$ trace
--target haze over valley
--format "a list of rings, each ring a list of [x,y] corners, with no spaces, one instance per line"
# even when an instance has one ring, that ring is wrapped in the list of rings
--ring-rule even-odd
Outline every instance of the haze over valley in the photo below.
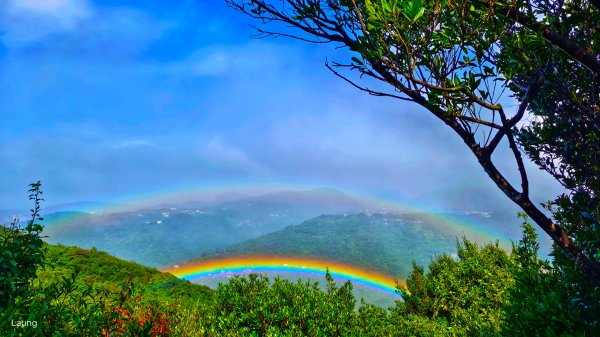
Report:
[[[43,233],[49,243],[78,246],[89,249],[93,247],[121,258],[161,269],[219,257],[268,256],[306,257],[340,262],[386,274],[395,278],[404,279],[409,275],[413,261],[425,266],[437,254],[455,254],[457,239],[464,237],[482,243],[499,240],[502,247],[509,248],[509,240],[518,238],[518,225],[510,213],[477,211],[451,212],[428,212],[363,198],[353,197],[335,189],[311,189],[279,191],[253,195],[225,193],[209,200],[199,201],[189,200],[171,204],[162,200],[159,205],[146,205],[139,209],[113,210],[105,203],[82,203],[58,206],[44,219],[45,228]],[[389,307],[395,299],[357,285],[357,295]],[[225,282],[231,274],[195,280],[194,281],[214,287],[220,282]],[[289,272],[286,277],[295,278]]]

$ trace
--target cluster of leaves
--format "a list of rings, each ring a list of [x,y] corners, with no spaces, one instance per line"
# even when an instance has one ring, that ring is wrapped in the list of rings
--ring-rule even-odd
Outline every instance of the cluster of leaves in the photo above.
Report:
[[[144,336],[172,336],[172,327],[177,325],[176,306],[145,293],[143,289],[135,289],[134,284],[125,282],[122,288],[118,291],[111,291],[104,289],[97,289],[90,286],[85,287],[78,285],[76,272],[70,277],[65,277],[59,282],[55,282],[45,285],[36,285],[18,297],[1,313],[0,330],[3,336]],[[28,321],[37,323],[35,327],[28,327],[22,328],[13,326],[15,321]]]
[[[294,283],[284,279],[276,278],[272,284],[266,276],[253,274],[246,277],[234,277],[229,283],[220,285],[215,306],[215,317],[213,331],[217,336],[246,336],[250,335],[273,336],[345,336],[352,335],[355,301],[352,292],[352,284],[348,282],[338,288],[331,276],[327,274],[327,291],[322,291],[316,282],[300,282]]]
[[[40,213],[40,204],[42,200],[41,182],[39,182],[30,185],[29,195],[29,199],[34,202],[34,207],[31,211],[31,218],[24,227],[20,226],[19,219],[14,219],[8,227],[0,226],[0,311],[4,308],[16,297],[22,294],[28,287],[31,281],[35,278],[38,268],[43,266],[44,256],[43,241],[40,234],[43,227],[35,222],[41,220]]]
[[[559,268],[555,268],[552,264],[541,260],[537,257],[538,247],[536,240],[537,235],[530,225],[524,224],[524,237],[514,249],[516,263],[513,267],[514,281],[514,286],[508,289],[509,295],[512,300],[505,308],[504,336],[554,336],[565,335],[574,336],[583,335],[586,330],[591,335],[590,331],[597,333],[600,326],[596,323],[589,322],[585,316],[598,309],[598,304],[591,310],[580,307],[580,296],[573,292],[572,283],[567,279],[562,278]]]
[[[172,304],[165,305],[158,300],[154,300],[148,303],[148,300],[142,301],[141,295],[133,296],[128,296],[130,292],[124,292],[118,305],[113,305],[109,302],[108,307],[104,316],[109,318],[102,330],[102,335],[112,335],[155,336],[171,336],[173,328],[178,322],[172,319],[176,317],[176,306]]]
[[[513,276],[509,269],[512,261],[508,254],[496,245],[489,244],[481,248],[474,243],[463,239],[463,243],[458,245],[458,260],[446,255],[438,256],[429,266],[429,270],[426,275],[424,269],[415,264],[413,272],[407,282],[407,286],[403,292],[404,302],[398,304],[396,309],[399,316],[405,316],[416,315],[433,319],[439,319],[456,329],[467,335],[493,336],[499,333],[502,320],[501,313],[498,309],[508,303],[507,289],[511,287],[513,282]]]

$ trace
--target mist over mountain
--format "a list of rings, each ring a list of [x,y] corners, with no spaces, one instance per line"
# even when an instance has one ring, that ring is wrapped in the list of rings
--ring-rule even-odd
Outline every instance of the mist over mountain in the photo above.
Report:
[[[222,250],[231,244],[238,243],[273,232],[323,214],[335,214],[362,211],[366,205],[338,191],[327,189],[315,189],[304,191],[289,191],[272,193],[210,204],[200,203],[193,207],[193,202],[188,202],[185,208],[147,208],[135,211],[107,212],[57,212],[46,215],[44,234],[49,242],[80,246],[86,248],[96,247],[122,258],[132,260],[152,266],[163,266],[196,258],[204,254]]]
[[[236,194],[221,194],[209,200],[187,201],[179,204],[164,202],[154,206],[146,205],[141,209],[124,211],[89,211],[92,205],[105,207],[104,203],[81,202],[49,208],[61,210],[46,215],[44,233],[48,242],[80,246],[84,248],[95,247],[121,258],[156,267],[163,267],[220,254],[239,255],[258,253],[309,256],[328,258],[378,270],[405,277],[413,259],[424,266],[434,254],[454,251],[455,240],[466,233],[479,242],[489,242],[495,238],[481,234],[495,228],[494,234],[505,242],[518,236],[518,224],[513,215],[492,212],[470,211],[439,214],[385,209],[373,202],[356,198],[334,189],[318,187],[318,189],[271,192],[258,195]],[[461,223],[477,224],[470,227],[455,227]],[[70,207],[76,211],[64,211]]]
[[[472,209],[438,212],[425,211],[399,207],[379,200],[354,197],[332,188],[316,188],[308,190],[285,190],[251,194],[244,191],[212,194],[196,200],[160,200],[154,203],[141,203],[135,207],[123,208],[106,203],[85,201],[48,207],[44,222],[46,239],[49,243],[80,246],[88,249],[94,247],[120,258],[159,268],[223,256],[265,255],[306,257],[336,261],[405,279],[412,269],[412,262],[425,266],[438,254],[455,254],[456,242],[464,236],[479,243],[485,243],[499,239],[507,248],[509,239],[516,239],[519,234],[518,220],[509,212],[501,210],[487,211]],[[392,306],[397,298],[358,285],[354,293],[357,297],[385,307]],[[194,281],[214,288],[219,282],[227,282],[227,276],[216,276]],[[290,274],[282,276],[293,280],[301,276]]]
[[[49,206],[44,208],[43,210],[45,214],[48,214],[60,212],[93,212],[94,210],[106,208],[113,206],[113,204],[105,202],[95,201],[76,201],[78,202],[63,203]]]
[[[395,277],[406,278],[409,274],[413,261],[426,266],[434,255],[444,253],[451,254],[456,251],[456,242],[464,233],[459,228],[443,227],[430,218],[415,214],[373,213],[359,213],[340,215],[323,215],[293,226],[240,243],[232,245],[219,255],[231,256],[246,255],[254,255],[297,256],[328,259],[347,263],[365,268],[379,271]]]

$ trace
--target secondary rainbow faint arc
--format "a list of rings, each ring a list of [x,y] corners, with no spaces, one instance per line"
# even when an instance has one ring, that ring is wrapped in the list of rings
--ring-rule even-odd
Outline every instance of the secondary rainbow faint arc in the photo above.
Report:
[[[297,274],[303,274],[324,275],[327,268],[333,277],[346,279],[358,284],[374,288],[387,293],[399,296],[396,290],[398,284],[404,284],[403,280],[395,279],[387,275],[342,263],[334,261],[292,256],[274,256],[255,255],[251,256],[242,256],[218,258],[193,262],[164,270],[182,279],[194,280],[212,276],[218,276],[224,273],[230,273],[239,274],[251,272],[255,273],[276,272],[291,272]]]
[[[131,211],[145,207],[143,205],[157,204],[161,202],[181,200],[193,200],[198,197],[216,195],[221,193],[241,191],[256,196],[265,193],[290,190],[299,191],[316,188],[313,186],[309,186],[289,184],[252,186],[252,184],[226,184],[222,185],[187,187],[175,187],[168,190],[157,191],[149,193],[125,196],[116,200],[109,206],[96,208],[94,212],[110,212]],[[495,231],[491,228],[484,228],[476,223],[452,218],[446,215],[431,212],[425,209],[391,200],[364,196],[359,193],[341,189],[342,193],[361,201],[370,200],[370,203],[384,203],[384,208],[418,214],[424,218],[429,219],[431,223],[436,223],[443,227],[455,229],[458,233],[469,234],[468,238],[475,234],[479,237],[478,242],[487,242],[499,239],[505,247],[510,248],[509,241],[502,237],[501,233]],[[61,218],[59,222],[47,222],[46,224],[51,226],[64,225],[75,221],[87,213],[82,212],[73,214],[65,218]],[[464,233],[466,229],[470,233]]]

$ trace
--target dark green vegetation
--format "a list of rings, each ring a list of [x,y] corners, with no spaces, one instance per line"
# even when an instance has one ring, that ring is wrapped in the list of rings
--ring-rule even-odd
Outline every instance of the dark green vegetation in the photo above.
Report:
[[[431,261],[427,271],[415,264],[405,286],[400,289],[405,298],[389,310],[363,303],[357,308],[350,281],[338,287],[328,274],[324,291],[317,283],[299,281],[295,283],[277,278],[271,282],[265,276],[253,275],[232,278],[229,283],[221,284],[216,292],[182,281],[154,269],[117,259],[105,253],[73,247],[43,245],[40,235],[41,226],[37,225],[40,196],[39,183],[32,185],[31,195],[35,203],[32,219],[24,228],[15,224],[0,230],[3,256],[0,264],[3,280],[1,291],[8,295],[0,312],[0,333],[4,336],[557,336],[594,336],[600,333],[596,301],[591,307],[582,302],[579,291],[556,265],[541,261],[537,256],[536,232],[525,222],[523,237],[510,255],[496,244],[481,246],[466,240],[456,244],[457,256],[440,255]],[[32,266],[19,271],[14,266]],[[24,327],[14,325],[36,322]]]
[[[76,247],[56,246],[44,244],[43,249],[45,268],[40,268],[35,276],[30,279],[27,287],[21,291],[1,314],[0,325],[0,336],[83,336],[120,335],[153,336],[169,334],[174,330],[173,325],[179,320],[178,315],[203,303],[210,303],[214,291],[208,288],[181,280],[170,274],[160,272],[155,269],[119,259],[94,249],[88,250]],[[14,326],[17,321],[35,321],[38,327],[20,328]]]
[[[54,246],[44,243],[40,234],[43,228],[36,222],[43,220],[39,215],[41,197],[40,182],[31,185],[30,198],[35,204],[31,217],[26,226],[20,226],[17,219],[8,227],[0,226],[0,266],[2,301],[0,308],[0,336],[105,336],[129,332],[139,336],[156,335],[171,331],[176,311],[210,301],[213,291],[203,286],[195,285],[154,269],[118,259],[95,249],[87,250],[76,247]],[[19,327],[20,322],[35,322],[35,326]]]
[[[235,256],[259,254],[288,255],[328,259],[343,262],[370,269],[377,265],[377,270],[388,274],[405,278],[409,275],[413,259],[422,265],[428,263],[429,257],[441,252],[450,252],[455,250],[456,237],[461,233],[449,230],[444,232],[420,222],[418,217],[399,216],[392,214],[354,214],[343,216],[326,215],[318,217],[294,226],[228,247],[222,254]]]
[[[35,206],[31,212],[31,218],[23,228],[19,225],[19,220],[15,219],[8,227],[0,227],[0,272],[0,309],[5,309],[7,305],[17,297],[23,295],[30,279],[34,278],[38,268],[44,266],[44,260],[42,247],[43,243],[39,235],[43,227],[35,222],[43,219],[39,216],[40,208],[40,203],[42,199],[41,183],[37,182],[30,186],[29,195],[29,199],[33,201]]]
[[[164,273],[152,268],[135,263],[122,260],[94,248],[88,250],[77,247],[45,244],[46,268],[38,271],[37,276],[43,284],[57,283],[66,278],[72,277],[74,272],[78,286],[90,286],[101,289],[107,289],[111,291],[119,291],[124,281],[136,284],[143,285],[147,292],[159,297],[181,301],[198,301],[205,302],[211,295],[212,291],[206,287],[192,284],[187,281],[183,281],[168,273]]]

